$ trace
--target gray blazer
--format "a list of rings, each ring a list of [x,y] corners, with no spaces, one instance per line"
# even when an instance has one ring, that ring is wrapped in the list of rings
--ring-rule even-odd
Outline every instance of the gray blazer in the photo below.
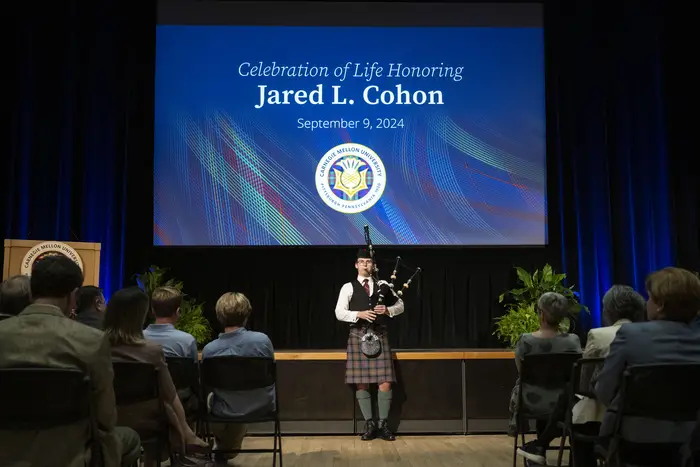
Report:
[[[621,384],[624,370],[630,366],[644,364],[683,363],[700,363],[700,334],[687,324],[660,320],[647,322],[625,324],[621,326],[610,348],[610,352],[598,377],[595,390],[598,400],[609,408],[605,415],[600,431],[601,435],[611,435],[614,429],[615,413],[620,404],[618,390]],[[622,435],[625,440],[640,443],[663,443],[686,442],[694,426],[694,422],[686,423],[679,423],[634,417],[629,417],[622,421]]]
[[[101,430],[99,435],[106,467],[118,467],[121,463],[121,444],[114,431],[117,415],[113,385],[113,373],[109,342],[104,333],[76,322],[65,316],[60,309],[50,305],[32,304],[17,316],[0,322],[0,367],[33,366],[79,369],[90,376],[95,403],[96,417]],[[64,467],[83,467],[87,461],[86,449],[88,421],[81,421],[72,425],[39,431],[0,431],[0,467],[17,467],[54,465]]]

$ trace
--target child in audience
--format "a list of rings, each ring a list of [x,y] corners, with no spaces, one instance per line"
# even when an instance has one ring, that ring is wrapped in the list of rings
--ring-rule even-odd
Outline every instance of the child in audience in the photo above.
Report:
[[[224,356],[259,357],[274,358],[274,349],[268,336],[262,333],[250,331],[245,328],[252,309],[249,301],[242,293],[226,293],[220,297],[216,304],[216,317],[224,327],[224,332],[215,340],[204,346],[202,359]],[[251,391],[236,391],[216,392],[209,395],[208,406],[211,413],[221,418],[230,418],[250,416],[268,413],[275,409],[275,390],[274,385],[263,389]],[[212,424],[211,428],[215,436],[216,448],[225,450],[232,449],[240,449],[246,432],[246,424]],[[218,462],[223,463],[234,458],[236,454],[216,455]]]

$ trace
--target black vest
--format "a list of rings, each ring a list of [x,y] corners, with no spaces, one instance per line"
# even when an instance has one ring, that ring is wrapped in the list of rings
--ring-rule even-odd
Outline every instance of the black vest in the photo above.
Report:
[[[363,286],[358,280],[353,280],[351,283],[353,287],[353,293],[349,305],[349,311],[366,311],[372,309],[376,304],[378,300],[378,289],[375,283],[372,296],[368,295]]]
[[[366,311],[374,308],[376,305],[379,298],[379,290],[375,281],[373,294],[369,297],[363,286],[356,278],[351,283],[353,287],[353,293],[349,305],[349,311]],[[378,316],[374,323],[375,332],[380,333],[386,332],[386,324],[384,316]],[[352,324],[350,328],[358,328],[363,329],[370,325],[368,321],[360,319],[357,323]]]

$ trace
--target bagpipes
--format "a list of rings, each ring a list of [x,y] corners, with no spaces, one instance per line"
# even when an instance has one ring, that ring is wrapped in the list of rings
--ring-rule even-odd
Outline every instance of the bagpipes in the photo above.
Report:
[[[364,233],[367,250],[374,264],[372,275],[375,284],[379,287],[378,291],[379,295],[377,305],[382,304],[386,306],[392,306],[397,300],[397,298],[403,297],[404,291],[407,290],[412,282],[421,271],[420,267],[415,268],[409,279],[405,282],[400,290],[396,291],[394,296],[395,282],[397,278],[399,267],[402,266],[407,269],[411,269],[401,263],[401,257],[397,255],[395,264],[392,273],[388,282],[379,278],[379,270],[374,247],[372,243],[369,231],[369,226],[364,225]]]
[[[379,270],[374,247],[372,243],[369,231],[369,225],[364,225],[364,232],[366,247],[374,266],[372,270],[372,278],[377,289],[378,295],[378,299],[376,305],[392,306],[403,296],[405,291],[409,288],[411,283],[421,271],[420,267],[413,269],[406,266],[401,263],[401,257],[397,256],[393,270],[389,281],[379,279]],[[384,315],[380,315],[369,325],[365,334],[361,340],[361,351],[368,357],[377,357],[381,352],[381,340],[375,331],[376,327],[382,320],[386,319]],[[400,290],[394,291],[395,283],[400,266],[406,269],[412,270],[412,274],[408,280],[404,283]]]

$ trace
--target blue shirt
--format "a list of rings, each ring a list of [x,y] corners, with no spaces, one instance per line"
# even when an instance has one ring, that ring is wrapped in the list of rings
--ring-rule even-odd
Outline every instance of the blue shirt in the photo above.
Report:
[[[193,336],[185,332],[178,330],[171,324],[151,324],[143,332],[144,336],[147,340],[161,345],[162,346],[165,357],[189,357],[196,361],[198,358],[198,352],[196,340]]]
[[[275,409],[275,387],[272,385],[265,388],[246,391],[215,391],[210,412],[216,416],[233,418],[267,413]],[[218,338],[205,346],[202,353],[202,359],[224,356],[257,357],[274,358],[274,350],[271,342],[267,335],[257,332],[249,331],[244,328],[240,328],[234,331],[220,334]]]

